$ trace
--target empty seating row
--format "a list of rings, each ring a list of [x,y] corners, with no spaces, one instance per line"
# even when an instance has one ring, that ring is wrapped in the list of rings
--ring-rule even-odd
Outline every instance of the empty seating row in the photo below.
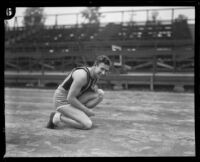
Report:
[[[151,25],[153,24],[145,25],[129,25],[125,26],[121,24],[108,23],[105,27],[84,27],[84,26],[80,28],[76,27],[66,28],[49,28],[51,29],[43,28],[30,34],[17,40],[16,43],[21,43],[28,42],[32,43],[34,42],[38,43],[45,42],[55,42],[78,41],[90,41],[95,40],[99,41],[110,40],[136,40],[141,39],[139,40],[146,39],[184,39],[191,38],[191,33],[187,24],[183,25],[177,24],[169,24],[165,25],[161,24]],[[19,37],[22,33],[26,33],[26,30],[15,30],[13,31],[6,31],[5,38],[6,41],[12,38]]]

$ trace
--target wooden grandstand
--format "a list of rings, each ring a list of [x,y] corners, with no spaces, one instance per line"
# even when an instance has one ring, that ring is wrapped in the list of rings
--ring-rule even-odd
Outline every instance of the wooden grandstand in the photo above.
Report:
[[[15,28],[11,30],[6,30],[5,35],[5,83],[30,83],[36,85],[42,85],[52,83],[58,84],[66,75],[69,70],[76,66],[91,65],[95,57],[102,54],[108,55],[114,63],[110,74],[99,82],[99,83],[113,85],[118,84],[123,85],[126,89],[130,84],[143,85],[149,85],[152,91],[155,85],[161,85],[188,86],[186,85],[194,86],[194,24],[188,24],[187,20],[177,21],[170,20],[157,23],[152,21],[148,21],[141,23],[109,23],[103,26],[90,25],[56,26],[46,26],[42,28],[35,28],[27,30],[26,28],[22,27]]]

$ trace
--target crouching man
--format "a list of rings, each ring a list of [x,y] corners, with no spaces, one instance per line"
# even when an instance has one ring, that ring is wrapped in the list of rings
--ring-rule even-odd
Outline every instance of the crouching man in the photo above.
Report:
[[[92,67],[88,67],[84,66],[85,67],[78,67],[73,69],[55,91],[53,99],[54,106],[56,111],[51,113],[47,126],[47,128],[53,129],[57,127],[61,127],[67,125],[80,129],[89,129],[93,126],[90,117],[96,115],[92,109],[102,101],[104,96],[104,93],[102,89],[98,89],[96,83],[100,77],[104,76],[110,70],[111,62],[109,58],[105,54],[97,57]]]

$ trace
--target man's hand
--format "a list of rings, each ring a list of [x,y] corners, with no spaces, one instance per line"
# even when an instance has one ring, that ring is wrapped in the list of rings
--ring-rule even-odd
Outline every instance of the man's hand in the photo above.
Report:
[[[98,88],[97,84],[96,86],[95,84],[92,88],[93,91],[96,92],[97,92]]]
[[[91,116],[95,116],[95,113],[90,109],[88,109],[85,113],[90,117]]]

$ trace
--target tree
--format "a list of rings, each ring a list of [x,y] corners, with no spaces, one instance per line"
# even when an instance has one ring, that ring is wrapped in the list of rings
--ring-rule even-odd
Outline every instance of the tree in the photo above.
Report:
[[[188,22],[188,20],[186,16],[181,14],[179,15],[178,15],[177,19],[176,17],[173,23],[173,34],[174,38],[178,38],[180,39],[187,38],[191,38],[191,34],[189,28],[187,20]]]
[[[155,12],[152,12],[152,20],[153,22],[157,22],[157,18],[159,14],[157,11],[153,11]]]
[[[89,36],[89,39],[94,38],[95,33],[97,32],[100,25],[100,23],[101,13],[99,11],[100,7],[87,7],[86,9],[81,12],[83,18],[85,18],[85,20],[83,24],[82,22],[82,26],[84,30],[85,36],[80,36],[83,34],[81,33],[79,34],[82,34],[78,37],[81,37],[81,39],[87,39]]]
[[[175,17],[175,22],[186,22],[187,24],[187,17],[185,15],[181,14],[180,13],[176,19]]]
[[[157,11],[153,11],[151,14],[151,19],[149,20],[147,20],[146,24],[151,25],[158,25],[162,23],[158,20],[159,12]]]
[[[85,23],[92,24],[98,24],[99,26],[100,22],[101,14],[99,11],[100,7],[88,7],[88,8],[84,10],[81,12],[82,16],[83,17],[84,17],[87,22]]]
[[[43,27],[44,25],[45,20],[44,9],[40,7],[30,7],[32,8],[27,8],[25,11],[24,16],[25,14],[23,21],[23,23],[24,27],[29,28],[34,26],[35,27]]]

